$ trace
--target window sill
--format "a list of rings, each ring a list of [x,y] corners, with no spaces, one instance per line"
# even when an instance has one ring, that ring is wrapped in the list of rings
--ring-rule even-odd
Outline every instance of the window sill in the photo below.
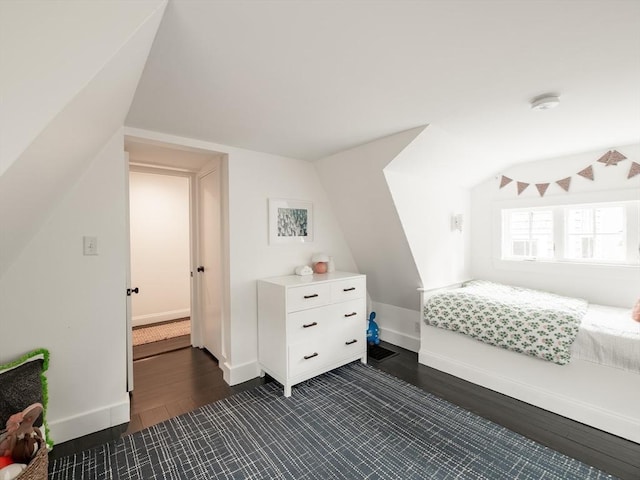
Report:
[[[556,274],[579,275],[583,273],[608,275],[628,277],[630,281],[637,281],[640,270],[640,265],[618,264],[591,263],[581,262],[533,260],[513,260],[493,259],[493,267],[498,270],[545,273]]]

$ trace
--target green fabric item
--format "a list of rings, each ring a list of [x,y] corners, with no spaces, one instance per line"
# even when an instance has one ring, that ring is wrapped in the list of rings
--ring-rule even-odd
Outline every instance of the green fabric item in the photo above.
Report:
[[[45,373],[49,365],[49,351],[41,348],[30,352],[8,363],[0,365],[0,427],[4,430],[7,419],[12,415],[21,411],[33,403],[40,402],[43,406],[42,422],[36,421],[35,426],[41,426],[49,449],[53,448],[53,444],[46,419],[48,400],[48,385]]]

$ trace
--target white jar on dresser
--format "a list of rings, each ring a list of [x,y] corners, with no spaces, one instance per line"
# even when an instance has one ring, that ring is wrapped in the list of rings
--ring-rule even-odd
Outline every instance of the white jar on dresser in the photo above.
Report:
[[[260,368],[283,385],[285,397],[289,397],[293,385],[350,362],[359,359],[366,364],[366,276],[359,274],[340,272],[303,276],[294,275],[269,278],[258,281],[258,340]]]

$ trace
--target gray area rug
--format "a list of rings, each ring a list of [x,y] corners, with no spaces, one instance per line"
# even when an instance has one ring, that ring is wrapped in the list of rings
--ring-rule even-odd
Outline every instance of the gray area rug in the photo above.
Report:
[[[113,442],[79,454],[55,460],[50,466],[50,479],[298,479],[563,479],[592,479],[613,478],[593,468],[539,444],[380,371],[356,362],[300,384],[289,399],[282,397],[282,387],[274,382],[233,396]]]

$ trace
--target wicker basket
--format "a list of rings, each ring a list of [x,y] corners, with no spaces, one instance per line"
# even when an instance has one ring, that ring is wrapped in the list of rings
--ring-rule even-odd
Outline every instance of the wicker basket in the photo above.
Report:
[[[28,465],[26,469],[21,472],[15,480],[46,480],[48,477],[48,450],[45,445],[44,447],[39,449],[35,456]]]

